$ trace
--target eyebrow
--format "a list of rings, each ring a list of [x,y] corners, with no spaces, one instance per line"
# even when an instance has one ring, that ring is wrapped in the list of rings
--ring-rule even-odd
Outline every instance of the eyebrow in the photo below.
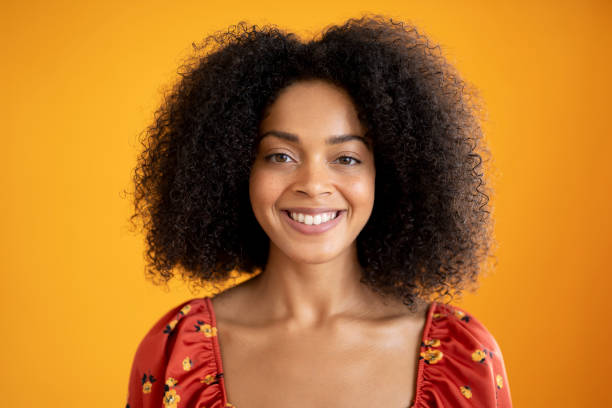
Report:
[[[333,135],[329,137],[325,140],[326,145],[334,145],[344,143],[353,140],[357,140],[362,142],[369,150],[370,144],[366,138],[362,136],[353,134],[343,134],[341,135]],[[278,138],[299,144],[301,144],[299,137],[295,134],[287,132],[282,131],[270,130],[258,136],[258,142],[267,136],[274,136]]]

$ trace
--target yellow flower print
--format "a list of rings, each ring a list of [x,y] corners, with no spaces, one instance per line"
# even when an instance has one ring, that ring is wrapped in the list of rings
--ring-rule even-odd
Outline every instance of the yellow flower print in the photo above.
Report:
[[[143,393],[150,393],[152,389],[152,386],[153,382],[157,381],[157,379],[155,379],[153,375],[146,376],[148,375],[144,374],[142,380],[142,387]]]
[[[174,319],[169,323],[168,323],[163,332],[166,333],[170,334],[174,329],[180,319],[186,315],[191,309],[191,305],[186,305],[181,308],[181,310],[177,313],[177,317]]]
[[[233,408],[235,408],[235,406],[228,402],[226,403],[226,407]]]
[[[181,400],[180,395],[177,394],[175,389],[171,389],[167,391],[166,392],[163,399],[164,407],[167,408],[177,408],[177,403]]]
[[[470,319],[468,315],[462,311],[457,309],[456,308],[454,313],[457,318],[466,322],[469,322],[469,318]]]
[[[435,364],[439,362],[443,357],[443,353],[439,350],[436,350],[428,348],[425,352],[421,352],[420,354],[423,359],[429,364]]]
[[[171,333],[174,329],[177,323],[178,323],[178,319],[174,319],[167,325],[164,331],[164,333]]]
[[[433,313],[432,316],[433,319],[439,319],[446,316],[448,315],[445,313]]]
[[[473,361],[482,363],[485,361],[486,353],[485,351],[478,349],[472,353],[472,359]]]
[[[217,328],[213,327],[209,324],[198,320],[197,322],[198,324],[194,326],[196,327],[197,331],[203,332],[206,337],[212,337],[217,335]]]
[[[497,374],[496,377],[496,383],[498,388],[501,389],[503,386],[503,377],[499,374]]]
[[[191,306],[191,305],[187,304],[189,305],[185,305],[179,312],[179,314],[185,315],[190,312]]]
[[[143,383],[143,393],[150,393],[152,388],[152,383],[147,381],[144,385]]]
[[[178,381],[172,377],[169,377],[166,381],[166,385],[169,387],[174,387],[177,383],[178,385]]]
[[[430,340],[427,340],[423,343],[427,346],[436,347],[438,347],[440,346],[440,340],[438,339],[428,339]]]
[[[182,361],[183,368],[185,371],[189,371],[193,366],[193,364],[192,360],[188,357],[187,357]]]
[[[214,382],[215,380],[215,376],[209,374],[199,381],[206,383],[208,385]]]
[[[217,328],[215,327],[211,327],[211,326],[207,324],[203,326],[203,331],[206,337],[209,337],[216,336],[217,332]]]
[[[467,398],[470,399],[472,396],[472,392],[470,387],[466,385],[467,386],[461,386],[460,389],[461,393]]]

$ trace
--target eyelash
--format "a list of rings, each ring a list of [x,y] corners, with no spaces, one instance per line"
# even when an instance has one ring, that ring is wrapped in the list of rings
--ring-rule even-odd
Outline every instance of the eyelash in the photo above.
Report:
[[[269,155],[265,157],[266,162],[283,163],[287,163],[285,162],[280,162],[272,161],[272,158],[278,156],[284,156],[291,157],[285,153],[275,153]],[[348,164],[348,166],[353,166],[361,163],[361,161],[351,156],[344,155],[339,157],[339,159],[342,158],[348,158],[353,160],[357,163],[355,164]]]

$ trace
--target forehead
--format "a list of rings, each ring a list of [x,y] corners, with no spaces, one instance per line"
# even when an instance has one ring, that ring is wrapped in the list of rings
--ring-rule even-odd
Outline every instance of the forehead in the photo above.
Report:
[[[332,144],[344,135],[364,136],[365,130],[357,115],[356,107],[348,94],[345,90],[334,85],[320,80],[312,80],[295,83],[282,90],[273,104],[268,107],[260,124],[259,134],[260,138],[266,134],[275,136],[299,143],[299,140],[320,139]],[[344,137],[341,142],[352,140],[359,140],[358,138]],[[298,141],[291,135],[298,135]]]

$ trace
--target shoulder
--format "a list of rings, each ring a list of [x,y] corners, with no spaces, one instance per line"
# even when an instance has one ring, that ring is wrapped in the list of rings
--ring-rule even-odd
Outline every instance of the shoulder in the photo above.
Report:
[[[470,348],[486,349],[489,352],[501,351],[499,346],[494,336],[488,329],[475,315],[460,307],[437,302],[434,302],[432,307],[431,328],[434,332],[443,329],[448,331],[448,340],[456,343],[460,343],[464,346]]]
[[[198,320],[205,320],[210,321],[210,315],[207,307],[205,298],[194,298],[172,307],[160,317],[158,317],[152,326],[141,340],[136,352],[136,356],[143,354],[149,357],[158,353],[165,347],[171,346],[177,334],[185,334],[190,331],[189,325],[193,322],[194,318]]]
[[[421,344],[416,407],[425,407],[429,401],[445,401],[444,405],[461,407],[468,402],[477,406],[490,407],[511,407],[510,391],[502,352],[494,336],[481,321],[468,311],[460,307],[433,301],[423,335],[423,340]]]
[[[173,307],[156,320],[140,342],[135,353],[130,374],[128,393],[128,404],[132,407],[159,406],[163,400],[170,398],[176,401],[190,397],[195,394],[202,395],[203,401],[209,401],[220,398],[221,390],[217,387],[219,370],[216,357],[216,343],[212,340],[216,333],[214,317],[210,312],[208,298],[194,298]]]

